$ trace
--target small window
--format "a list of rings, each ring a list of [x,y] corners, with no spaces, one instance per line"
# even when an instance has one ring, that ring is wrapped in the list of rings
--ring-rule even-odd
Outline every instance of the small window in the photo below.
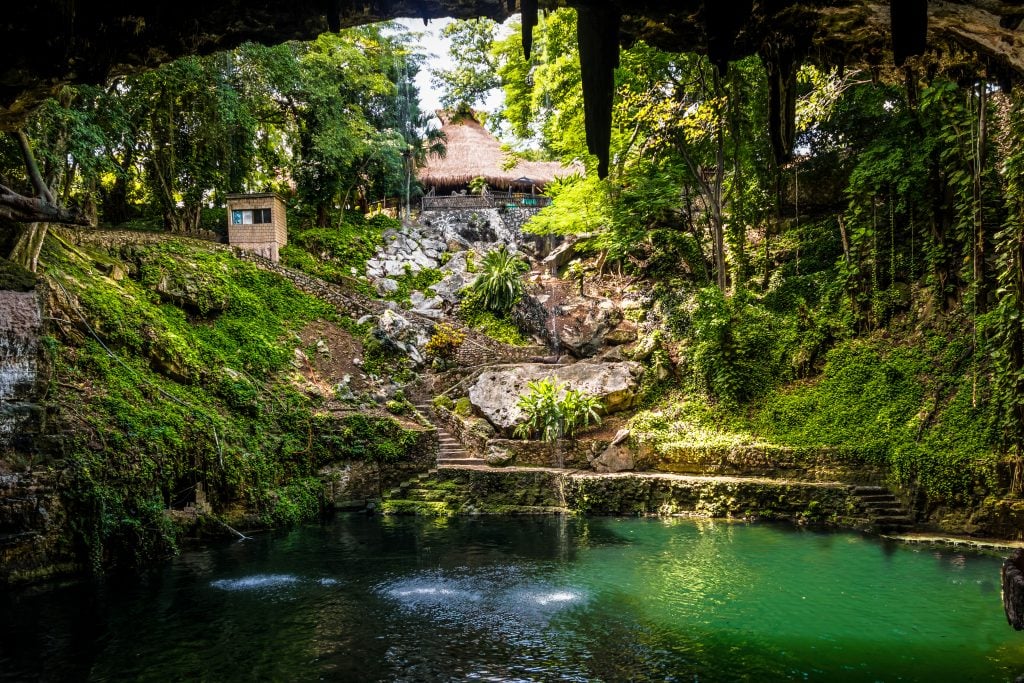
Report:
[[[268,224],[272,222],[271,215],[271,209],[265,208],[266,209],[243,210],[232,210],[232,224],[237,225]]]

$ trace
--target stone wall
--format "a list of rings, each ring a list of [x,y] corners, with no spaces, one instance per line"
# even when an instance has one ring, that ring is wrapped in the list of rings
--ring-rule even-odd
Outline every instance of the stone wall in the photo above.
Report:
[[[43,327],[43,308],[40,295],[36,290],[24,291],[0,290],[0,452],[6,447],[19,447],[29,450],[30,444],[20,443],[36,433],[41,411],[35,404],[39,387],[39,369],[41,348],[39,342]]]
[[[775,481],[762,479],[706,479],[668,475],[625,473],[603,475],[526,469],[498,470],[441,468],[432,477],[441,482],[448,482],[463,511],[508,512],[509,506],[561,508],[568,512],[603,515],[690,515],[725,518],[756,518],[788,520],[803,523],[857,525],[863,521],[858,518],[856,502],[850,487],[841,485]]]
[[[834,481],[863,484],[883,484],[886,480],[885,469],[846,458],[842,452],[822,447],[799,448],[771,445],[762,446],[748,445],[731,447],[665,446],[656,450],[649,445],[641,444],[636,450],[636,461],[639,468],[682,474],[759,476],[817,481]]]
[[[447,242],[456,242],[464,246],[495,246],[501,242],[514,249],[519,242],[520,236],[518,227],[507,224],[500,210],[491,208],[432,211],[421,214],[420,222],[430,227],[435,234]]]
[[[33,581],[76,573],[80,570],[71,547],[66,539],[67,519],[60,497],[54,492],[53,474],[48,472],[0,473],[0,585]]]
[[[344,461],[322,468],[319,475],[324,487],[328,506],[337,509],[362,509],[372,500],[379,498],[390,489],[420,473],[426,472],[435,467],[438,453],[438,441],[435,430],[425,430],[418,433],[416,443],[407,453],[405,458],[397,462],[380,465],[356,461]]]

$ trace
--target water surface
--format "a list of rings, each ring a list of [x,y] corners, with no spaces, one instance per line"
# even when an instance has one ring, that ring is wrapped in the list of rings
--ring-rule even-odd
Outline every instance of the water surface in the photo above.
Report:
[[[1002,613],[998,585],[999,557],[893,544],[855,534],[795,530],[784,526],[651,519],[467,518],[448,520],[341,517],[331,523],[188,551],[161,569],[129,583],[111,580],[0,595],[0,680],[147,681],[600,681],[1008,681],[1024,671],[1024,634],[1010,630]]]

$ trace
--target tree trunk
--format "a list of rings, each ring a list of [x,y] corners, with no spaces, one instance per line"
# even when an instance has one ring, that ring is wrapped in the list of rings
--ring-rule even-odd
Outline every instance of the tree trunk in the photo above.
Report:
[[[34,273],[37,272],[39,255],[48,230],[48,223],[33,222],[25,225],[10,255],[9,260]]]

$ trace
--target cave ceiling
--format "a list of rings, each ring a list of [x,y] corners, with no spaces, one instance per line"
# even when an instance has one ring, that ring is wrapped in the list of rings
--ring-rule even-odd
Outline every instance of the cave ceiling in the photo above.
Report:
[[[844,65],[892,66],[920,54],[963,53],[979,75],[1009,83],[1024,74],[1024,36],[1020,30],[1024,4],[989,0],[844,0],[797,2],[786,0],[718,0],[709,4],[699,0],[580,0],[556,2],[529,0],[289,0],[26,0],[9,4],[0,19],[0,130],[16,130],[37,104],[63,84],[104,82],[113,75],[157,66],[183,55],[212,53],[250,41],[276,43],[296,39],[310,39],[323,32],[397,17],[458,18],[484,16],[499,20],[521,10],[525,19],[524,44],[528,44],[537,11],[568,4],[580,12],[579,33],[589,145],[605,166],[614,69],[620,45],[642,39],[664,50],[702,52],[723,67],[732,59],[760,53],[769,74],[773,144],[780,160],[785,160],[791,140],[787,130],[795,69],[805,60]]]

